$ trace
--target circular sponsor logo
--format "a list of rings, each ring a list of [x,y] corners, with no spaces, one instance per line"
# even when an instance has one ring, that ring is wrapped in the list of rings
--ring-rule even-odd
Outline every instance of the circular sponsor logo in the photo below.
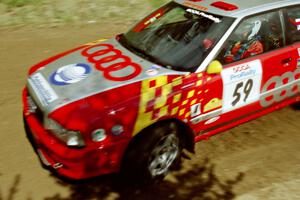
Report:
[[[76,83],[86,78],[87,76],[91,71],[91,67],[88,65],[86,64],[81,63],[77,64],[73,64],[65,66],[62,67],[56,70],[50,77],[50,82],[53,84],[61,86],[67,85],[71,84]]]

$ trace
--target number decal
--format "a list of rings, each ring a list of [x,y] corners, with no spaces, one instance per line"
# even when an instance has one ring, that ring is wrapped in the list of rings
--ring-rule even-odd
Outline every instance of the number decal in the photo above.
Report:
[[[251,79],[249,79],[246,84],[244,90],[245,95],[246,93],[244,100],[245,103],[248,98],[253,87],[253,80]]]
[[[241,82],[237,84],[235,89],[234,92],[233,97],[235,97],[235,100],[232,102],[232,106],[234,106],[240,101],[241,95],[238,91],[239,91],[239,89],[243,86],[243,82]]]
[[[262,68],[260,60],[256,60],[248,63],[243,64],[227,68],[222,71],[223,89],[223,113],[245,106],[259,100],[260,98],[260,93],[262,74]]]
[[[140,65],[131,61],[131,59],[127,56],[123,55],[121,51],[117,49],[115,49],[113,45],[109,44],[98,44],[100,45],[95,45],[87,48],[83,50],[82,55],[88,58],[88,61],[95,64],[96,69],[103,72],[103,76],[107,79],[113,81],[126,81],[134,78],[140,74],[142,70]],[[113,74],[119,72],[119,75],[115,75]]]
[[[233,94],[234,99],[235,98],[233,102],[232,101],[232,106],[235,106],[241,99],[242,94],[238,91],[245,85],[243,84],[245,83],[241,82],[237,84]],[[253,87],[253,81],[254,80],[250,79],[246,82],[244,89],[243,88],[244,95],[244,97],[243,101],[246,102],[250,94]]]

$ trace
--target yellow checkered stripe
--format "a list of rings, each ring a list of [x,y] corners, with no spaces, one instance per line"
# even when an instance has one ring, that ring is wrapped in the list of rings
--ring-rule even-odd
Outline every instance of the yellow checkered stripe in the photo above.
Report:
[[[135,126],[133,134],[134,135],[140,132],[144,128],[156,122],[161,118],[165,116],[175,116],[181,119],[186,119],[190,117],[190,107],[195,104],[199,102],[199,94],[203,93],[199,89],[203,82],[201,79],[202,74],[199,74],[196,82],[194,87],[190,90],[186,91],[182,91],[181,87],[183,84],[183,80],[188,77],[182,76],[178,77],[168,82],[168,76],[162,76],[149,79],[143,81],[141,87],[141,96],[138,115]],[[179,87],[179,89],[175,90],[176,87]]]
[[[159,115],[163,116],[167,114],[168,108],[166,105],[167,101],[167,96],[172,92],[172,88],[173,87],[166,83],[168,83],[168,77],[166,76],[162,76],[154,78],[145,80],[142,82],[141,91],[141,96],[138,115],[133,133],[134,135],[141,131],[144,128],[154,123],[158,118],[153,118],[153,110],[147,112],[147,108],[148,104],[152,101],[155,108],[160,110]],[[162,93],[161,97],[156,98],[156,90],[161,87]],[[151,83],[155,83],[152,87]]]

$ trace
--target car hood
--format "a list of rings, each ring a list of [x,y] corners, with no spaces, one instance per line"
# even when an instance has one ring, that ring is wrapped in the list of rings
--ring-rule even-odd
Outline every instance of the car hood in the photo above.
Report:
[[[157,76],[168,75],[181,75],[187,73],[170,70],[156,65],[139,57],[120,45],[116,39],[111,39],[104,42],[85,45],[58,58],[53,59],[48,62],[44,62],[42,67],[37,70],[30,75],[27,82],[28,90],[32,97],[44,113],[48,114],[61,107],[68,104],[105,91],[137,82]]]

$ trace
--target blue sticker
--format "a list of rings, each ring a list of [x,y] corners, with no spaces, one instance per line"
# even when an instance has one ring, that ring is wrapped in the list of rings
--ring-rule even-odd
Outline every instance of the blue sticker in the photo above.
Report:
[[[71,84],[76,83],[86,78],[91,71],[91,67],[89,65],[81,63],[77,64],[73,64],[65,66],[62,67],[58,69],[53,73],[51,74],[50,78],[50,82],[55,85],[62,86],[63,86]]]
[[[297,62],[297,67],[300,67],[300,59],[298,59]]]

